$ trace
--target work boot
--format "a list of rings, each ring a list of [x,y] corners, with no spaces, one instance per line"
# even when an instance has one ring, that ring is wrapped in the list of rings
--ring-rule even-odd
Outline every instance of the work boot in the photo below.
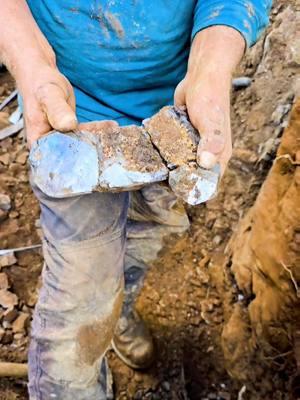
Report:
[[[154,360],[154,345],[152,337],[149,330],[140,316],[136,311],[130,311],[126,316],[122,315],[118,323],[112,342],[112,347],[119,358],[127,365],[133,369],[139,370],[148,368]]]

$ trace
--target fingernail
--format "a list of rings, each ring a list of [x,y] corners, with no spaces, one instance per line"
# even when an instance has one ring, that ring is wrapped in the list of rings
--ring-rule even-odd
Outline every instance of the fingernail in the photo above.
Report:
[[[198,158],[198,162],[200,166],[206,169],[210,169],[214,167],[217,162],[217,157],[213,154],[207,151],[202,151],[199,156]]]
[[[70,129],[72,126],[72,128],[76,127],[78,122],[75,116],[71,114],[65,114],[61,117],[60,121],[60,125],[66,129]]]

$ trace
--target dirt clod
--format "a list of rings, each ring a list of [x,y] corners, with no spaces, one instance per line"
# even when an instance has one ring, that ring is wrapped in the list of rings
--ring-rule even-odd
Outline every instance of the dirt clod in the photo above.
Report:
[[[7,253],[3,255],[0,255],[0,270],[3,267],[5,267],[13,265],[17,262],[17,260],[13,252],[9,253]]]
[[[29,320],[29,314],[21,312],[18,317],[13,321],[12,325],[12,329],[13,333],[22,333],[26,330]]]
[[[10,285],[9,284],[8,277],[6,273],[0,273],[0,290],[4,290],[8,289]]]
[[[16,305],[18,304],[18,300],[17,296],[13,293],[7,290],[3,290],[0,290],[0,305],[4,308],[12,308]]]
[[[9,323],[12,323],[18,316],[18,310],[17,312],[16,308],[12,308],[5,310],[3,314],[3,320]]]

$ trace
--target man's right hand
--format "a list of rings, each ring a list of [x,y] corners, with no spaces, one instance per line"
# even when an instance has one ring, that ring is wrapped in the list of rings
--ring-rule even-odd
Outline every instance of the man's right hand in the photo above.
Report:
[[[25,73],[17,80],[17,84],[23,99],[24,107],[24,112],[25,126],[28,145],[30,147],[35,140],[53,129],[65,132],[76,129],[77,125],[77,121],[75,111],[75,98],[72,86],[65,76],[61,74],[55,66],[44,65],[37,69],[30,71],[30,77]]]
[[[37,25],[25,0],[1,0],[0,25],[0,57],[16,80],[18,89],[23,99],[25,126],[29,146],[42,135],[53,129],[64,131],[76,129],[77,123],[75,112],[75,98],[71,84],[57,69],[54,51]]]

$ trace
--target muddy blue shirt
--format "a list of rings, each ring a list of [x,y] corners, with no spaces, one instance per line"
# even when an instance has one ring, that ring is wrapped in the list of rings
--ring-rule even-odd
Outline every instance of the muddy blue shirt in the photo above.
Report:
[[[176,86],[185,75],[191,39],[198,31],[213,25],[226,25],[237,29],[244,37],[249,46],[253,44],[267,24],[271,0],[112,0],[28,0],[33,16],[55,51],[59,68],[67,77],[73,85],[76,97],[78,118],[82,121],[109,119],[117,120],[120,124],[137,123],[156,112],[160,107],[172,103],[174,90]]]

